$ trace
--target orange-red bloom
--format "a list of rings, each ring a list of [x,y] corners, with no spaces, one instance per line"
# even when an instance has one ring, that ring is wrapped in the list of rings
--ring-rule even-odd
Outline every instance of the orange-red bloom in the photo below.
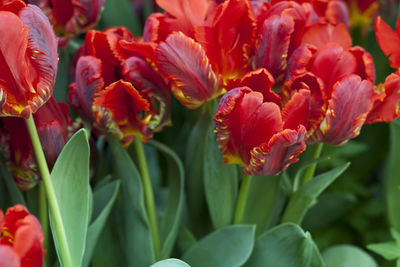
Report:
[[[373,61],[371,56],[361,47],[351,47],[351,39],[345,27],[340,25],[336,26],[321,24],[316,24],[305,33],[303,40],[304,44],[294,51],[289,63],[290,79],[285,83],[284,95],[307,88],[312,92],[310,117],[306,126],[308,131],[307,136],[308,142],[322,142],[336,145],[345,143],[349,139],[357,136],[373,105],[373,84],[375,77]]]
[[[0,33],[1,37],[0,42],[0,116],[14,116],[28,118],[30,114],[35,112],[51,97],[57,71],[57,63],[58,59],[57,48],[57,42],[52,28],[47,18],[38,7],[31,5],[27,5],[23,2],[18,0],[12,1],[4,1],[0,2]]]
[[[305,141],[306,129],[304,125],[308,116],[309,108],[309,99],[310,91],[302,90],[293,94],[285,106],[281,109],[280,97],[272,91],[271,87],[274,82],[272,76],[264,69],[259,69],[249,73],[234,85],[241,86],[232,89],[222,97],[215,118],[215,130],[219,147],[223,154],[225,163],[236,163],[244,165],[244,173],[250,175],[269,175],[279,173],[292,163],[298,161],[296,157],[306,148]]]
[[[62,45],[70,38],[72,38],[95,27],[100,18],[104,3],[104,0],[91,0],[87,1],[79,0],[24,0],[27,2],[39,6],[49,19],[54,28],[56,35],[63,38],[60,40]]]
[[[122,139],[125,145],[129,144],[137,134],[145,140],[152,137],[153,133],[160,130],[169,123],[169,113],[170,97],[166,84],[154,66],[154,46],[149,43],[145,43],[140,39],[136,39],[126,28],[110,28],[103,32],[91,30],[87,33],[85,43],[78,58],[75,70],[75,81],[71,86],[69,97],[71,103],[80,113],[82,117],[95,122],[95,128],[114,135]]]
[[[397,30],[393,31],[381,18],[382,17],[377,17],[375,21],[375,32],[378,43],[380,47],[386,56],[389,56],[390,63],[391,67],[396,68],[400,68],[400,16],[398,16],[395,29]]]
[[[43,248],[43,243],[44,239],[42,229],[37,219],[31,214],[28,211],[24,206],[18,204],[8,209],[5,215],[0,209],[0,267],[42,267],[44,262],[44,256],[45,252]]]
[[[30,138],[24,120],[20,118],[2,118],[2,123],[4,127],[2,133],[3,141],[3,147],[6,148],[6,154],[8,162],[8,168],[17,184],[23,191],[32,188],[40,179],[38,168],[36,163]],[[67,104],[63,103],[57,103],[53,97],[48,101],[33,115],[38,132],[39,137],[44,151],[49,168],[52,168],[59,154],[66,143],[69,136],[68,127],[71,123],[68,115],[69,109]]]

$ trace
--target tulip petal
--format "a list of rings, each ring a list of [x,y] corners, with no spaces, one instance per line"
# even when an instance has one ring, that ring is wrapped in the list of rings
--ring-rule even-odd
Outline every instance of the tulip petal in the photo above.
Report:
[[[298,161],[297,156],[305,150],[306,146],[304,140],[307,131],[303,125],[299,125],[296,130],[286,129],[274,135],[266,145],[266,143],[254,148],[251,152],[251,159],[249,164],[245,166],[244,173],[248,175],[256,175],[258,176],[273,175],[277,174],[286,168],[291,164]]]
[[[367,118],[367,123],[382,122],[380,121],[388,122],[394,120],[400,116],[399,107],[398,103],[400,99],[400,76],[398,71],[389,75],[386,79],[384,85],[378,85],[376,88],[382,90],[382,96],[377,99],[374,104],[372,109]]]
[[[359,46],[351,47],[348,51],[353,54],[357,62],[357,68],[354,74],[360,75],[361,79],[365,79],[371,81],[373,84],[375,81],[375,67],[373,59],[371,55],[363,48]]]
[[[347,29],[347,27],[343,24],[336,25],[319,23],[312,26],[306,31],[302,39],[302,43],[307,43],[314,46],[318,48],[322,48],[329,43],[335,43],[340,45],[343,49],[347,49],[351,47],[352,41],[350,34]]]
[[[77,63],[75,77],[76,81],[70,87],[71,89],[69,93],[69,100],[74,108],[78,110],[83,110],[84,117],[92,118],[92,108],[93,98],[96,93],[103,89],[104,85],[104,81],[102,77],[101,67],[102,69],[102,63],[99,59],[92,56],[83,56],[79,58]]]
[[[322,138],[321,142],[336,145],[344,144],[348,139],[356,137],[359,133],[361,128],[365,121],[368,113],[371,110],[372,104],[373,84],[367,80],[362,80],[358,75],[349,75],[349,76],[336,83],[334,86],[332,94],[332,98],[329,103],[325,118],[322,122],[319,128]]]
[[[18,255],[11,246],[4,245],[0,245],[0,267],[19,267],[21,266],[20,259]]]
[[[257,67],[263,67],[267,69],[279,83],[285,78],[283,74],[287,66],[288,53],[291,36],[294,30],[294,20],[289,16],[277,16],[275,15],[265,20],[262,29],[261,37],[256,49],[255,63]]]
[[[186,36],[182,33],[174,33],[169,36],[165,42],[160,44],[157,49],[158,59],[160,63],[160,70],[173,82],[172,91],[177,99],[184,105],[191,109],[199,107],[203,102],[218,96],[222,93],[222,89],[219,85],[219,82],[209,63],[204,51],[202,47],[192,39]]]
[[[378,43],[385,55],[389,57],[391,67],[396,68],[400,67],[400,35],[395,32],[378,16],[375,21],[375,32]]]
[[[288,103],[287,102],[282,111],[282,119],[284,122],[283,129],[296,129],[300,125],[307,125],[308,120],[310,115],[310,90],[303,89],[294,93],[291,97]]]

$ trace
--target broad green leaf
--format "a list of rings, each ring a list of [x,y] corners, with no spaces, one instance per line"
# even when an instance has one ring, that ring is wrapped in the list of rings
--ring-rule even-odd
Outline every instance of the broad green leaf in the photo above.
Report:
[[[118,192],[120,181],[115,181],[101,187],[95,191],[93,197],[94,201],[93,220],[89,226],[87,236],[85,253],[83,262],[82,266],[88,266],[92,257],[95,247],[109,215],[110,213]]]
[[[219,228],[230,224],[234,213],[238,187],[238,174],[236,165],[232,164],[224,164],[222,158],[222,153],[219,151],[215,133],[213,132],[212,123],[208,130],[206,143],[205,144],[203,172],[204,174],[204,188],[209,211],[214,228]]]
[[[63,228],[68,244],[68,249],[72,259],[73,266],[81,266],[86,241],[87,227],[88,227],[89,201],[89,146],[86,134],[84,130],[78,130],[65,146],[59,156],[53,168],[51,175],[52,181],[54,188],[57,203],[61,213]],[[56,237],[54,225],[50,220],[57,253],[60,253],[60,244]]]
[[[71,60],[72,54],[71,50],[73,50],[69,47],[64,49],[59,49],[59,58],[57,74],[56,81],[54,85],[53,92],[53,94],[56,100],[62,102],[67,102],[68,97],[69,85],[70,81],[68,78],[71,74]]]
[[[2,179],[6,186],[8,193],[10,199],[9,200],[11,205],[22,204],[26,207],[26,203],[22,194],[20,190],[14,180],[12,176],[7,169],[6,161],[5,160],[3,156],[1,156],[0,174],[1,174]]]
[[[368,249],[373,251],[388,260],[394,260],[400,258],[400,246],[394,242],[384,242],[386,243],[381,243],[371,244],[367,246]]]
[[[123,25],[133,32],[135,36],[139,36],[142,32],[141,27],[138,21],[138,19],[133,12],[131,2],[127,0],[109,0],[105,2],[104,9],[102,13],[101,21],[100,21],[99,25],[103,27],[103,28],[115,26],[119,26]]]
[[[314,204],[318,196],[347,169],[350,164],[351,163],[347,163],[342,166],[336,168],[327,172],[321,174],[315,177],[311,180],[302,186],[292,195],[284,213],[282,220],[282,222],[292,222],[300,224],[309,208]]]
[[[234,267],[243,265],[249,257],[254,247],[254,243],[255,227],[252,225],[231,225],[219,229],[209,234],[191,247],[184,254],[182,258],[183,260],[193,267]]]
[[[353,267],[357,266],[368,267],[376,267],[378,266],[374,259],[368,254],[364,251],[357,247],[350,245],[336,245],[338,246],[333,246],[329,248],[322,253],[322,256],[327,267]]]
[[[187,146],[185,165],[186,175],[188,209],[191,229],[196,233],[199,232],[203,232],[203,228],[206,226],[208,217],[204,188],[204,178],[203,180],[204,172],[203,168],[204,162],[204,149],[208,131],[212,121],[211,117],[207,113],[202,115],[193,128],[190,134]]]
[[[181,227],[178,238],[177,245],[178,248],[182,253],[187,250],[197,242],[196,238],[194,236],[186,227],[182,226]]]
[[[284,223],[269,230],[259,237],[255,244],[253,252],[249,260],[244,266],[249,267],[319,267],[323,266],[323,262],[319,253],[319,251],[308,232],[304,232],[298,225],[291,223]]]
[[[112,153],[113,154],[114,166],[117,176],[120,180],[121,184],[122,208],[124,223],[124,244],[125,254],[127,258],[128,266],[148,266],[155,261],[155,257],[152,244],[150,228],[145,207],[144,193],[140,175],[135,165],[127,152],[122,146],[119,140],[109,136],[109,141]]]
[[[160,261],[150,266],[151,267],[191,267],[188,264],[178,259],[176,259],[170,258],[172,259],[168,259]]]
[[[156,141],[152,140],[149,143],[162,152],[167,157],[168,163],[169,193],[166,209],[162,217],[160,231],[162,245],[161,252],[161,258],[169,258],[177,237],[183,209],[184,199],[184,171],[183,166],[178,156],[168,147]]]
[[[385,174],[387,180],[386,185],[387,214],[390,225],[398,231],[400,231],[400,214],[399,210],[400,202],[400,163],[400,123],[396,121],[390,122],[390,137],[391,139],[389,156],[388,163]]]
[[[262,177],[258,176],[254,176],[251,181],[251,183],[246,203],[246,206],[243,218],[243,224],[256,224],[256,236],[262,234],[267,226],[268,226],[275,209],[276,205],[278,201],[280,190],[280,176],[268,176]]]

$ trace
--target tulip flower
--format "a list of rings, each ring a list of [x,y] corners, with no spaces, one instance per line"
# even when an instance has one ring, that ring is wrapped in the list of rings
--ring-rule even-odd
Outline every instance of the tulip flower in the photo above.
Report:
[[[45,252],[43,248],[44,237],[39,221],[22,205],[19,204],[9,208],[5,215],[0,209],[0,267],[42,267],[44,263],[44,256]]]
[[[89,31],[75,67],[75,81],[70,87],[69,99],[73,106],[85,120],[94,122],[95,129],[103,133],[111,134],[123,140],[124,145],[128,145],[138,134],[143,140],[147,140],[164,126],[169,124],[169,108],[170,98],[166,83],[154,67],[154,58],[151,54],[154,50],[154,46],[134,37],[126,28],[110,28],[104,32],[94,31]],[[146,53],[147,49],[152,52]]]
[[[375,0],[345,0],[345,1],[349,8],[350,14],[350,23],[352,27],[359,27],[364,28],[368,26],[376,15],[379,9],[379,1]]]
[[[93,28],[96,26],[100,18],[105,0],[76,1],[67,0],[65,1],[43,0],[24,0],[29,3],[37,5],[46,15],[53,26],[56,34],[60,38],[60,45],[65,45],[69,38],[72,38]]]
[[[399,15],[396,23],[395,32],[380,18],[382,17],[377,17],[375,21],[375,30],[376,38],[380,47],[386,56],[388,56],[390,61],[390,66],[394,68],[400,68],[400,17]]]
[[[2,123],[4,127],[3,135],[6,140],[2,147],[6,147],[6,154],[8,161],[8,167],[15,181],[22,190],[30,189],[40,181],[40,177],[35,158],[33,154],[33,148],[31,142],[24,120],[20,118],[11,118],[7,117],[2,119]],[[57,103],[53,97],[33,115],[40,139],[46,158],[47,164],[51,170],[58,156],[68,139],[69,135],[68,126],[70,126],[71,122],[68,116],[69,109],[67,104],[63,103]]]
[[[321,142],[336,145],[345,144],[349,139],[357,136],[371,109],[374,99],[373,84],[375,77],[374,67],[372,57],[361,47],[351,47],[351,39],[346,28],[340,25],[334,26],[327,24],[316,24],[305,33],[303,39],[304,44],[294,51],[289,63],[289,78],[286,82],[283,91],[283,95],[289,95],[306,87],[311,91],[311,111],[307,126],[307,143]]]
[[[288,102],[281,109],[280,97],[273,92],[271,87],[274,82],[272,76],[264,69],[258,69],[247,74],[236,85],[241,87],[233,88],[221,98],[215,117],[215,130],[219,147],[224,156],[224,162],[244,165],[244,173],[248,175],[271,175],[279,173],[292,163],[297,161],[297,157],[305,148],[306,129],[304,125],[308,116],[310,91],[302,90],[293,94]]]
[[[47,18],[38,7],[31,5],[26,5],[24,2],[17,0],[6,2],[3,1],[0,5],[0,32],[1,36],[0,47],[0,64],[1,68],[0,75],[0,116],[11,116],[27,118],[36,111],[51,97],[57,71],[58,54],[57,53],[57,42],[52,28]]]

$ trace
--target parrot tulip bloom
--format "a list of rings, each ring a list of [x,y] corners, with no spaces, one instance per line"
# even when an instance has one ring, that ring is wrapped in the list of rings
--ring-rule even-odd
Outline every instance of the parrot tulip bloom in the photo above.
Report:
[[[270,86],[274,83],[269,73],[264,69],[259,69],[249,74],[239,82],[245,86],[232,89],[221,98],[215,117],[215,130],[219,147],[224,156],[224,162],[244,165],[244,173],[248,175],[273,175],[279,173],[292,163],[299,160],[295,157],[305,150],[305,143],[306,129],[303,125],[308,114],[309,90],[302,90],[293,94],[290,101],[281,110],[278,96],[274,94]],[[267,79],[270,83],[264,83]],[[252,84],[252,88],[246,86]]]
[[[94,127],[101,132],[111,134],[121,139],[126,146],[138,135],[144,140],[148,140],[157,131],[161,130],[163,126],[168,125],[170,121],[169,113],[170,98],[168,88],[164,80],[154,67],[154,46],[134,37],[127,29],[121,27],[109,29],[103,32],[95,31],[89,31],[77,62],[75,69],[75,81],[70,87],[69,99],[73,106],[83,118],[90,122],[94,122]]]
[[[399,15],[396,24],[394,32],[381,18],[382,17],[377,17],[375,21],[375,30],[376,38],[380,47],[386,56],[388,56],[390,61],[390,66],[394,68],[400,68],[400,17]]]
[[[2,147],[6,147],[6,154],[8,161],[8,167],[15,181],[22,190],[27,190],[33,187],[40,179],[38,168],[36,163],[30,138],[24,120],[20,118],[11,118],[7,117],[2,119],[4,130],[5,142]],[[49,101],[38,110],[33,116],[38,133],[45,155],[47,163],[51,170],[58,156],[68,139],[69,135],[68,127],[71,123],[68,116],[69,110],[68,105],[64,103],[57,103],[53,97]]]
[[[373,86],[375,75],[372,57],[361,47],[351,47],[351,39],[345,27],[317,24],[310,28],[304,35],[303,40],[306,43],[293,52],[294,56],[289,61],[289,66],[290,79],[285,83],[284,94],[289,95],[294,91],[308,88],[312,93],[310,118],[307,126],[307,141],[311,143],[322,142],[334,145],[344,144],[349,139],[357,136],[372,107],[374,95]]]
[[[27,5],[21,1],[15,0],[10,2],[0,4],[0,31],[1,35],[0,48],[0,116],[11,116],[27,118],[36,111],[51,97],[57,71],[58,54],[57,53],[57,42],[52,28],[47,18],[38,7],[31,5]]]
[[[44,256],[45,252],[43,248],[44,237],[39,221],[23,206],[19,204],[9,208],[5,215],[0,209],[0,267],[42,267],[44,263]]]
[[[26,2],[37,5],[46,15],[53,26],[56,34],[58,37],[72,38],[93,28],[96,26],[100,18],[104,3],[104,0],[77,1],[67,0],[62,1],[46,0],[25,0]],[[67,40],[62,40],[62,43]]]

